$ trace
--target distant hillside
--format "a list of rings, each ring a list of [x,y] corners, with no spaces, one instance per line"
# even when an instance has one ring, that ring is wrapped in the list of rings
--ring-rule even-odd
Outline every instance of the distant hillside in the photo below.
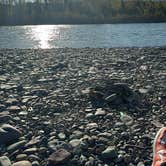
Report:
[[[35,24],[70,24],[93,23],[115,23],[124,22],[122,23],[131,22],[162,22],[166,21],[166,0],[106,0],[35,0],[31,1],[23,0],[0,0],[0,25]]]

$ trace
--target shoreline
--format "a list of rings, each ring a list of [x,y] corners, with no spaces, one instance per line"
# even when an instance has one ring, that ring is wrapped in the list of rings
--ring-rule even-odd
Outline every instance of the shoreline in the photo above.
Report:
[[[151,165],[152,159],[152,144],[156,133],[160,127],[166,125],[165,118],[165,94],[166,90],[164,85],[166,68],[166,47],[146,47],[142,48],[132,47],[134,48],[72,48],[36,49],[0,49],[0,59],[1,63],[0,70],[0,128],[8,132],[6,135],[0,130],[0,160],[6,156],[11,163],[19,162],[20,166],[26,161],[27,166],[33,165],[40,166],[63,165],[67,166],[84,165],[88,166],[110,164],[119,166],[123,163],[125,166],[132,165]],[[126,122],[121,114],[129,118]],[[7,124],[11,126],[5,126]]]
[[[110,21],[106,21],[90,22],[85,21],[81,22],[78,21],[74,22],[55,22],[43,23],[43,22],[35,24],[33,22],[29,23],[20,23],[12,24],[14,23],[10,24],[11,23],[0,24],[0,26],[21,26],[36,25],[90,25],[90,24],[94,25],[97,24],[95,25],[104,24],[134,24],[149,23],[149,24],[152,23],[166,23],[165,18],[162,19],[164,20],[154,20],[156,19],[142,21],[142,19],[138,20],[139,21],[127,20],[123,21],[119,20]]]

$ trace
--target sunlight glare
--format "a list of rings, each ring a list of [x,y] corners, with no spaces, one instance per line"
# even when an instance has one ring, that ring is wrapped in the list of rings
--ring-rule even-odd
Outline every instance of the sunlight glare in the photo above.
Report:
[[[51,48],[51,43],[50,43],[52,39],[52,38],[57,39],[58,39],[59,35],[60,28],[59,26],[51,25],[37,25],[39,26],[34,26],[32,29],[32,34],[34,39],[38,42],[38,46],[36,47],[44,49]]]

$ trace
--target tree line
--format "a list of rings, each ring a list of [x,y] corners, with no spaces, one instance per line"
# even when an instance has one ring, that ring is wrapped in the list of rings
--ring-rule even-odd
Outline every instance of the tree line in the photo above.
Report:
[[[106,23],[127,22],[160,22],[166,20],[166,1],[146,0],[36,0],[32,1],[20,0],[0,0],[0,25],[35,24],[54,24],[59,23],[63,24],[76,23]]]

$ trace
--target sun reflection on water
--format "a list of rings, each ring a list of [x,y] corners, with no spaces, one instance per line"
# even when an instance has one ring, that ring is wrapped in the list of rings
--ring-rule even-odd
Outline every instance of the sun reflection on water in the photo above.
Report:
[[[35,47],[45,49],[53,47],[51,46],[51,42],[53,39],[56,40],[54,39],[58,40],[60,32],[60,30],[61,26],[55,25],[39,25],[37,26],[33,26],[31,30],[32,32],[31,31],[32,35],[31,33],[33,39],[36,41],[37,41],[38,45]]]

